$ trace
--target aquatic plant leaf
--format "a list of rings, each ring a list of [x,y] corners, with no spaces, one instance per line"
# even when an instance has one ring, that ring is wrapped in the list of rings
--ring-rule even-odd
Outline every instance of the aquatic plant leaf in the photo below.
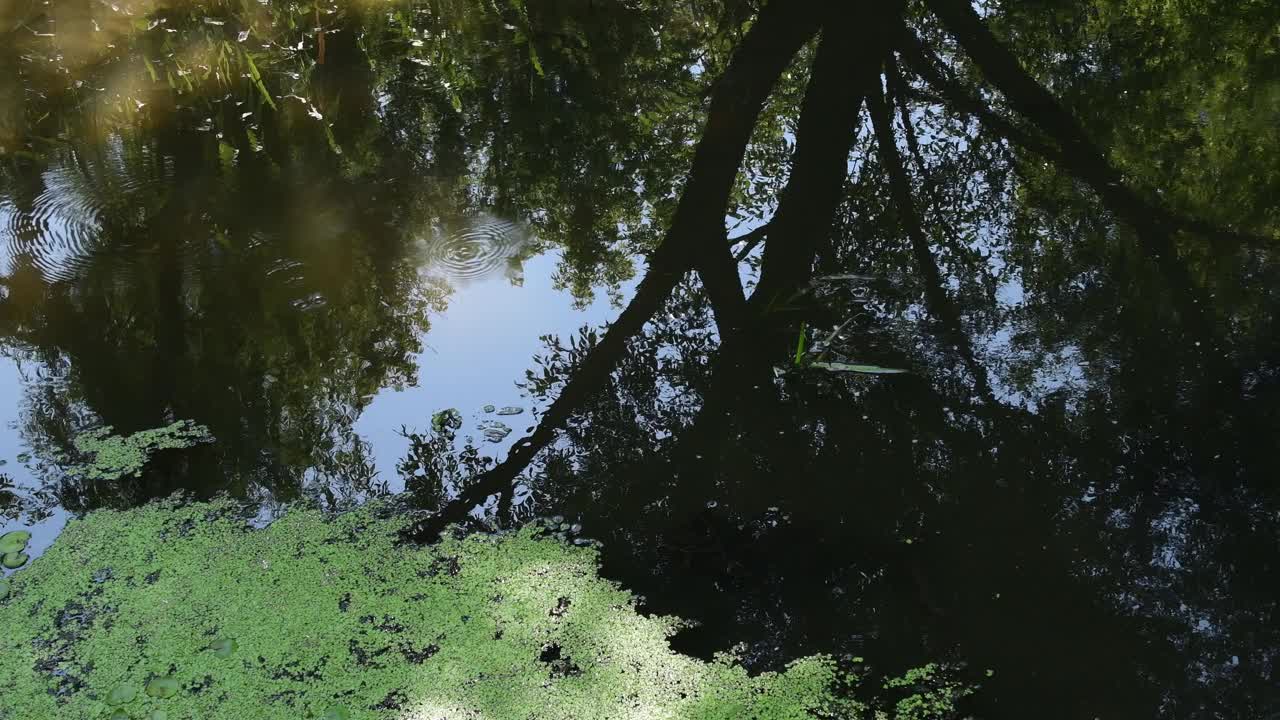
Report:
[[[345,707],[339,706],[331,706],[323,715],[321,720],[350,720],[351,716],[350,712]]]
[[[21,567],[29,561],[29,556],[21,552],[11,552],[4,555],[0,558],[0,562],[6,569],[16,569]]]
[[[108,720],[131,720],[129,713],[124,708],[115,708],[106,716]]]
[[[106,702],[110,705],[123,705],[131,702],[137,697],[138,691],[137,686],[127,683],[122,683],[112,688],[107,695]]]
[[[153,697],[164,699],[172,697],[178,693],[180,686],[176,678],[169,676],[152,678],[147,684],[145,690],[147,694]]]
[[[166,710],[156,709],[150,712],[146,717],[146,720],[169,720],[169,714]]]
[[[221,638],[210,643],[208,649],[212,651],[215,656],[222,658],[230,657],[238,648],[238,644],[234,639],[226,638]]]
[[[809,366],[816,368],[823,369],[834,372],[848,372],[864,374],[903,374],[909,371],[905,369],[884,367],[875,365],[841,363],[839,362],[814,362]]]
[[[0,537],[0,554],[6,554],[24,551],[31,537],[31,532],[22,530],[8,532]]]
[[[11,591],[11,582],[7,579],[0,578],[0,600],[7,598]]]

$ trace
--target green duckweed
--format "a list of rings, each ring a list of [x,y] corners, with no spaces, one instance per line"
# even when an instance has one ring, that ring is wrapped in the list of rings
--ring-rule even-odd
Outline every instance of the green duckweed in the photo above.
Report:
[[[751,675],[727,652],[708,662],[673,652],[667,640],[686,624],[678,618],[641,615],[631,594],[599,576],[596,550],[558,542],[533,525],[504,535],[448,536],[429,548],[406,546],[398,539],[407,522],[377,504],[337,516],[295,508],[265,529],[249,529],[231,502],[184,505],[170,500],[129,511],[100,510],[70,524],[49,551],[13,578],[15,593],[0,609],[0,718],[104,718],[106,700],[133,708],[120,716],[161,720],[156,703],[182,702],[164,710],[185,720],[296,720],[309,717],[330,720],[534,720],[652,718],[695,720],[804,720],[861,716],[872,709],[848,695],[854,680],[825,655],[801,658],[780,672]],[[151,688],[163,677],[179,685],[175,698],[161,700]],[[558,649],[554,663],[544,659],[552,647]]]
[[[72,463],[67,470],[68,475],[95,480],[100,479],[113,480],[136,474],[141,471],[153,453],[159,450],[187,448],[212,439],[208,429],[190,420],[179,420],[167,426],[139,431],[126,436],[114,435],[111,425],[82,433],[73,439],[74,448],[84,461]],[[62,457],[64,461],[70,462],[69,458]]]

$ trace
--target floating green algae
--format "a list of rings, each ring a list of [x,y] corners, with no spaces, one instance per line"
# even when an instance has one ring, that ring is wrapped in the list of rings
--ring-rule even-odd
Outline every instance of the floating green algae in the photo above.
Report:
[[[709,663],[672,652],[667,640],[682,624],[677,618],[641,616],[630,594],[598,576],[596,551],[541,537],[535,526],[503,536],[449,537],[426,549],[398,544],[404,520],[380,518],[377,506],[334,517],[296,509],[261,531],[247,528],[228,501],[186,506],[167,501],[131,511],[99,511],[71,524],[47,553],[13,578],[15,593],[0,611],[0,718],[105,718],[123,686],[134,689],[127,716],[145,717],[161,708],[185,718],[283,720],[301,718],[497,720],[567,718],[763,718],[771,720],[851,716],[861,708],[834,689],[846,679],[826,656],[800,659],[783,672],[752,676],[725,656]],[[172,678],[179,688],[171,700],[137,692],[137,687],[156,677]],[[240,650],[227,658],[208,650],[233,637]],[[112,569],[109,580],[94,582],[104,568]],[[554,664],[544,660],[551,647],[557,650]]]
[[[212,439],[208,429],[190,420],[179,420],[167,426],[144,430],[125,436],[111,434],[114,428],[107,426],[82,433],[73,439],[73,445],[84,461],[72,464],[66,471],[69,475],[87,478],[112,480],[136,474],[141,471],[153,453],[158,450],[187,448]]]

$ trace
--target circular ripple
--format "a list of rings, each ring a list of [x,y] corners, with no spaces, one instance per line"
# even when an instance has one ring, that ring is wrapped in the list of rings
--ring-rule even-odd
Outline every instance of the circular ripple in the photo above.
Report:
[[[506,267],[509,259],[517,255],[528,238],[524,228],[516,223],[491,217],[482,216],[457,221],[444,230],[437,230],[425,246],[427,269],[453,280],[473,280],[487,276]]]
[[[164,163],[158,163],[144,150],[135,157],[127,156],[119,144],[107,146],[99,156],[63,157],[42,174],[42,191],[33,199],[22,201],[10,196],[1,211],[0,237],[10,258],[23,257],[51,280],[68,280],[80,275],[104,249],[104,243],[121,240],[103,236],[104,225],[126,225],[147,209],[151,188],[167,183],[168,173]]]

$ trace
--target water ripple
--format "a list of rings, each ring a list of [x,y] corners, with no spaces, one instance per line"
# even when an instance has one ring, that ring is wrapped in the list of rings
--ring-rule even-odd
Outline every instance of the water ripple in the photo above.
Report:
[[[424,264],[428,272],[439,274],[450,280],[473,280],[488,276],[507,267],[530,239],[525,227],[517,223],[489,216],[478,216],[455,221],[446,229],[436,229],[432,237],[424,242]]]

